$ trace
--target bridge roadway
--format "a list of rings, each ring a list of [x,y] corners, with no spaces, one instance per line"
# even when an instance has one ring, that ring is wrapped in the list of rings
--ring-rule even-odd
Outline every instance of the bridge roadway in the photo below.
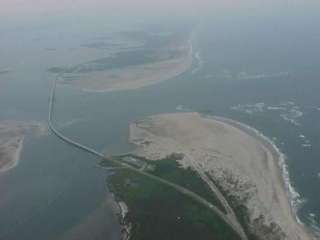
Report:
[[[59,138],[66,143],[101,158],[102,159],[106,159],[115,164],[128,169],[136,173],[163,184],[168,186],[183,194],[188,197],[189,197],[205,207],[220,217],[237,233],[242,240],[248,240],[248,239],[240,223],[235,219],[230,217],[204,198],[193,192],[187,189],[176,184],[154,175],[143,171],[132,166],[126,163],[115,160],[111,158],[108,158],[103,154],[93,149],[71,139],[66,136],[58,130],[57,130],[52,122],[54,110],[54,105],[55,95],[57,80],[60,76],[57,76],[53,83],[51,90],[49,102],[49,106],[48,121],[49,129]]]

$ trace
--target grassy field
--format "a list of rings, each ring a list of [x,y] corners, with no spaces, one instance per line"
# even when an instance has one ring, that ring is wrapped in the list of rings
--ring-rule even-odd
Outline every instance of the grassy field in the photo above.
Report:
[[[137,174],[127,169],[120,169],[111,174],[107,181],[110,189],[115,195],[117,199],[123,201],[128,205],[129,210],[124,223],[132,223],[131,240],[146,240],[144,239],[165,240],[193,239],[210,240],[227,240],[239,239],[230,227],[211,211],[201,205],[190,198],[178,192],[172,188]],[[168,158],[151,163],[155,165],[149,169],[155,175],[160,176],[167,180],[174,182],[191,190],[197,189],[198,192],[208,196],[209,200],[214,199],[207,190],[206,185],[191,169],[184,169],[180,168],[177,162]]]
[[[150,164],[154,166],[150,172],[155,175],[163,178],[177,184],[190,190],[196,193],[202,197],[209,201],[216,206],[221,210],[226,213],[226,212],[222,204],[209,187],[201,178],[196,172],[189,167],[187,168],[182,168],[178,162],[179,158],[179,155],[171,155],[164,159],[157,161],[149,161]]]

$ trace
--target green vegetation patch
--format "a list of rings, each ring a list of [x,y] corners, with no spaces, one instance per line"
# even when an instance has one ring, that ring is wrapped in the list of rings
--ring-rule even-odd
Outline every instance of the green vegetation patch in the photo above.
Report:
[[[70,67],[54,67],[49,69],[50,72],[55,73],[74,74],[95,72],[104,71],[112,69],[122,68],[130,66],[142,65],[147,63],[151,63],[157,61],[157,59],[153,52],[149,50],[139,49],[137,50],[132,50],[124,52],[119,52],[113,56],[102,58],[96,60]]]
[[[226,211],[220,201],[212,191],[208,185],[202,180],[198,173],[189,167],[187,168],[182,168],[178,161],[183,157],[178,154],[173,154],[161,160],[153,161],[149,161],[149,163],[155,166],[149,172],[166,180],[168,180],[181,186],[196,193],[210,202],[217,207],[222,211],[226,213]]]
[[[108,184],[110,189],[115,195],[117,199],[123,201],[128,205],[129,211],[124,221],[132,226],[131,235],[131,240],[180,240],[178,239],[189,240],[199,239],[204,240],[222,240],[229,239],[227,240],[239,239],[235,232],[212,211],[190,198],[170,187],[152,180],[127,169],[123,169],[117,171],[108,177]],[[161,172],[168,167],[164,165],[157,170]]]

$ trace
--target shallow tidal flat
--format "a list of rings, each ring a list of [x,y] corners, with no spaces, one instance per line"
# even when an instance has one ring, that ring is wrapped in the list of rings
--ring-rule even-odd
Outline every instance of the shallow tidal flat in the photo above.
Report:
[[[0,172],[6,171],[14,167],[18,164],[23,146],[25,136],[29,133],[40,135],[44,134],[46,131],[46,127],[39,123],[35,122],[26,122],[8,121],[0,122]]]
[[[230,122],[204,117],[197,113],[175,113],[151,116],[147,119],[130,124],[130,141],[136,145],[135,154],[150,160],[163,159],[175,153],[183,154],[183,158],[178,162],[185,168],[189,167],[198,172],[200,176],[208,176],[202,179],[209,184],[215,184],[235,211],[238,219],[245,228],[250,239],[288,239],[292,240],[305,239],[312,239],[306,229],[297,222],[295,214],[292,210],[278,163],[279,157],[271,145],[267,144],[254,134],[250,134]]]

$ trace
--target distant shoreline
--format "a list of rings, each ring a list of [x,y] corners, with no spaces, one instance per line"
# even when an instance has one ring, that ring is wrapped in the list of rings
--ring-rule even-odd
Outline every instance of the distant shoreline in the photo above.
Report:
[[[163,60],[136,66],[130,66],[122,68],[90,73],[84,73],[78,77],[79,79],[68,82],[61,77],[58,83],[61,85],[71,86],[86,92],[105,92],[127,90],[134,90],[149,86],[175,78],[188,70],[192,66],[193,58],[193,50],[191,40],[186,41],[188,42],[176,47],[184,49],[185,47],[183,56],[177,57],[171,59]]]

